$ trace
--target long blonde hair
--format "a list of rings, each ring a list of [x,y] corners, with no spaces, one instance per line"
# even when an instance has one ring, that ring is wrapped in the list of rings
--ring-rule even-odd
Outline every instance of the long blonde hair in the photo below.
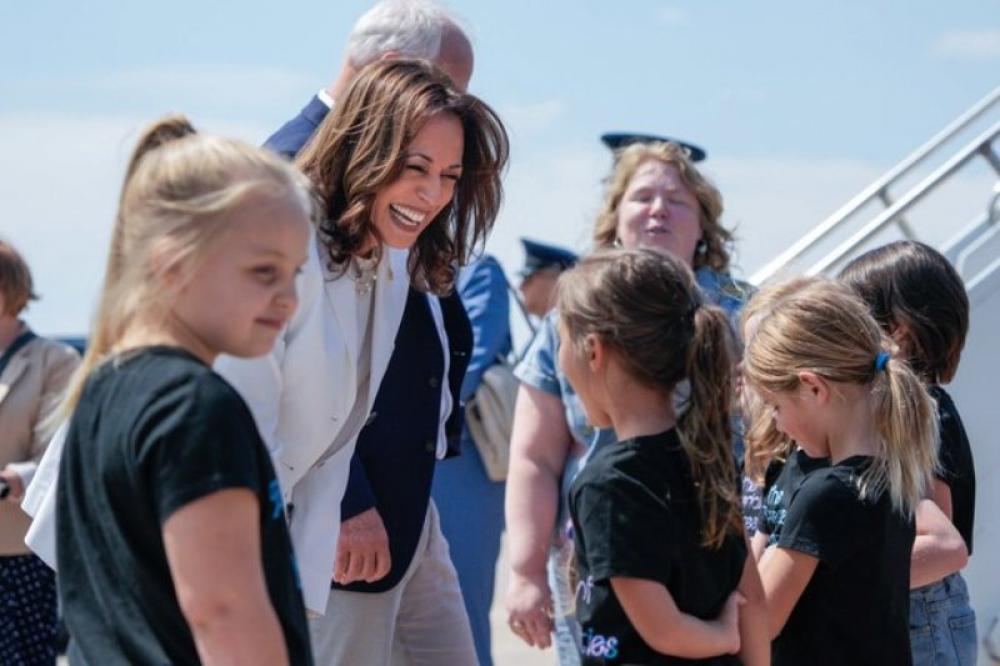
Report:
[[[236,140],[198,134],[183,116],[168,116],[151,125],[139,140],[130,159],[122,189],[99,304],[84,359],[71,382],[60,416],[69,417],[78,402],[87,376],[113,351],[116,344],[139,315],[164,316],[174,292],[164,293],[156,278],[169,270],[181,270],[182,284],[231,220],[226,215],[255,193],[296,203],[307,216],[314,217],[314,203],[308,180],[279,156]]]
[[[862,301],[845,285],[823,278],[800,279],[793,288],[780,284],[763,290],[754,298],[767,301],[766,306],[753,309],[758,321],[747,342],[743,368],[745,379],[753,387],[777,393],[796,390],[800,383],[799,372],[809,371],[829,381],[866,386],[869,391],[868,405],[873,416],[878,442],[873,463],[859,478],[860,497],[876,497],[887,490],[895,510],[911,516],[918,501],[923,497],[937,463],[937,425],[934,404],[920,379],[905,361],[890,356],[887,361],[878,364],[879,354],[891,352],[892,346]],[[755,410],[754,418],[772,420],[771,414]],[[755,425],[750,432],[759,433]]]
[[[756,391],[744,382],[740,395],[744,427],[745,454],[744,452],[745,474],[759,485],[763,484],[768,465],[774,460],[785,461],[794,449],[795,443],[786,435],[777,430],[770,416],[770,409],[760,398]],[[783,298],[799,289],[808,282],[810,278],[792,278],[758,294],[748,302],[741,312],[741,332],[744,337],[749,337],[761,317]]]
[[[615,351],[626,372],[639,383],[668,392],[686,378],[691,384],[689,407],[678,419],[678,433],[697,488],[703,521],[702,540],[709,547],[719,548],[727,535],[743,533],[735,465],[731,450],[732,435],[730,422],[732,350],[731,329],[724,311],[705,303],[689,269],[680,259],[647,249],[597,251],[561,276],[557,288],[559,314],[577,354],[587,335],[594,334]]]
[[[691,191],[697,200],[704,252],[695,252],[692,268],[697,269],[703,266],[722,272],[727,271],[730,263],[731,232],[721,225],[720,220],[723,210],[723,199],[718,189],[702,175],[689,159],[686,149],[674,143],[634,143],[616,152],[616,163],[613,171],[607,180],[603,204],[594,226],[593,239],[596,247],[612,247],[617,239],[618,209],[631,180],[642,165],[649,161],[658,161],[676,168],[682,181]]]

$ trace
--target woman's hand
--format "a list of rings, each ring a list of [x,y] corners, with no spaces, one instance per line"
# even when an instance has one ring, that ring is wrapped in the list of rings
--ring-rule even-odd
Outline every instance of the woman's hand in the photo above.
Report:
[[[0,471],[0,481],[7,486],[8,492],[4,498],[10,502],[19,503],[23,497],[24,493],[24,485],[19,474],[6,468]]]
[[[544,649],[549,647],[554,626],[552,618],[553,608],[552,599],[545,572],[527,575],[511,571],[506,601],[508,613],[508,623],[512,631],[530,646]]]
[[[547,648],[551,643],[553,601],[546,576],[546,565],[559,505],[559,479],[565,467],[572,440],[566,421],[564,406],[558,397],[523,383],[518,392],[511,442],[511,454],[505,502],[510,577],[507,596],[508,622],[513,632],[532,647]]]
[[[374,582],[385,577],[391,571],[391,558],[389,548],[389,538],[378,510],[374,507],[342,522],[340,535],[338,540],[336,560],[333,580],[339,584],[344,585],[359,581]]]

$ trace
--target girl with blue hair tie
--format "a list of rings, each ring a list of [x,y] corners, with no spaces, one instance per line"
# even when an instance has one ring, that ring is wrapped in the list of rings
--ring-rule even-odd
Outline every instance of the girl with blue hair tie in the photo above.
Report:
[[[787,510],[759,564],[769,616],[773,664],[910,664],[909,608],[910,558],[916,532],[913,514],[930,485],[937,462],[935,404],[917,375],[904,360],[890,355],[894,346],[868,312],[868,307],[843,284],[823,279],[799,279],[792,288],[781,284],[761,292],[763,307],[750,306],[743,373],[750,400],[748,446],[784,440],[790,449],[793,441],[811,458],[829,458],[829,464],[807,472],[787,498]]]

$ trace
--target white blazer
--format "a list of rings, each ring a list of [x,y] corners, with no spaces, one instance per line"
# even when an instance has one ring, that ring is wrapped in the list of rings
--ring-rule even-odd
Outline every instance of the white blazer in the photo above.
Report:
[[[321,615],[326,610],[340,526],[340,507],[358,434],[356,432],[338,452],[329,450],[352,408],[357,394],[357,367],[361,341],[358,336],[355,282],[345,277],[333,278],[326,269],[325,252],[313,244],[301,283],[299,308],[271,355],[257,359],[219,358],[214,368],[241,393],[250,408],[272,457],[286,503],[293,506],[289,527],[297,558],[306,608]],[[377,268],[372,318],[371,380],[366,411],[370,411],[391,356],[408,295],[407,251],[387,249]]]
[[[220,355],[214,368],[235,387],[249,406],[272,459],[287,504],[294,506],[289,527],[296,555],[306,608],[316,613],[325,613],[333,573],[340,525],[340,509],[358,433],[354,433],[338,451],[329,451],[353,405],[357,394],[357,364],[361,343],[358,334],[355,282],[347,278],[332,276],[326,268],[325,251],[311,242],[308,259],[298,283],[299,307],[270,355],[250,360]],[[371,376],[367,410],[371,409],[390,358],[408,295],[407,251],[384,248],[384,256],[377,267],[372,318]],[[49,564],[55,565],[55,486],[62,444],[60,432],[48,449],[22,507],[35,518],[25,542]]]

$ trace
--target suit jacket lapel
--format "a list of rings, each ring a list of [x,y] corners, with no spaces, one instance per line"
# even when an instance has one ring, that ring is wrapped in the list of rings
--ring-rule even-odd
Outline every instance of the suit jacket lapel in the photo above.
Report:
[[[359,348],[356,302],[355,282],[345,275],[331,276],[324,266],[324,292],[339,327],[347,352],[350,373],[352,377],[356,371]]]
[[[2,375],[0,375],[0,404],[2,404],[13,386],[24,373],[28,366],[28,358],[27,354],[21,353],[17,353],[10,360]]]
[[[376,282],[372,329],[371,389],[369,393],[369,407],[373,404],[393,351],[395,340],[404,312],[410,284],[407,268],[408,251],[385,248],[387,255],[379,264]]]

